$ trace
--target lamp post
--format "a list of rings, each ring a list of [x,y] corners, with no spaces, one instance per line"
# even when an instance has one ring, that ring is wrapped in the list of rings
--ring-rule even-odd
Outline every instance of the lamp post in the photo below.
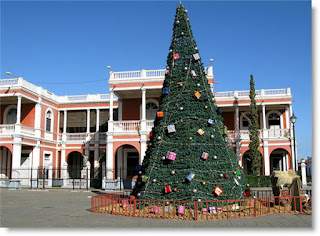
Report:
[[[293,114],[290,118],[290,120],[293,125],[293,132],[294,148],[294,159],[295,163],[297,159],[296,149],[296,145],[295,130],[295,123],[297,119],[297,118],[294,114],[293,112]],[[291,160],[291,169],[293,169],[293,163]]]

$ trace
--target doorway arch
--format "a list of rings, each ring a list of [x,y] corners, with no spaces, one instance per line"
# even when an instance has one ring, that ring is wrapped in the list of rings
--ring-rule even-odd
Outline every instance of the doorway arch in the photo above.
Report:
[[[76,151],[72,151],[74,152],[69,153],[67,160],[68,165],[68,169],[69,177],[72,178],[77,178],[77,179],[81,177],[81,171],[83,168],[83,156],[80,152]]]

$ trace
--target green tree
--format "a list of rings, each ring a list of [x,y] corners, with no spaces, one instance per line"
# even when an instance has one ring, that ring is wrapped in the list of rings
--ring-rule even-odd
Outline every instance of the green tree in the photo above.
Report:
[[[248,186],[242,170],[238,164],[232,147],[228,146],[227,131],[222,121],[221,111],[215,104],[214,97],[207,80],[205,71],[191,29],[187,12],[183,5],[179,4],[177,8],[173,28],[173,35],[167,61],[167,70],[163,86],[163,92],[160,99],[159,108],[151,134],[147,149],[136,184],[131,194],[142,199],[194,200],[236,199],[245,198],[244,194]],[[169,160],[171,151],[171,158],[176,155],[174,160]],[[223,193],[218,193],[220,188]]]
[[[252,163],[251,169],[252,168],[253,175],[260,175],[260,170],[262,165],[261,160],[261,154],[259,150],[258,149],[260,145],[259,133],[258,116],[258,112],[255,97],[256,96],[255,89],[255,82],[253,78],[253,75],[250,75],[251,78],[250,83],[250,98],[251,102],[249,108],[249,116],[247,119],[249,122],[249,133],[250,137],[249,152],[249,156]]]

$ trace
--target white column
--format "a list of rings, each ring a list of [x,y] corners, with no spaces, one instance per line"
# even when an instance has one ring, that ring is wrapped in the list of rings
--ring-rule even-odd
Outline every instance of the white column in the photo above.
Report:
[[[267,176],[271,175],[270,174],[270,161],[269,152],[268,143],[267,141],[263,141],[263,145],[264,159],[264,169],[265,173],[263,173]]]
[[[32,168],[34,169],[38,169],[40,164],[40,141],[37,141],[37,145],[34,147],[33,152],[33,159]]]
[[[13,146],[12,163],[12,177],[14,178],[18,178],[20,177],[19,170],[21,163],[21,152],[22,146],[21,141],[21,137],[14,137]]]
[[[63,129],[63,133],[66,133],[67,125],[67,110],[64,110],[64,118]]]
[[[266,115],[265,104],[262,104],[262,113],[263,125],[263,129],[266,129],[267,128],[266,123]]]
[[[37,138],[41,138],[41,114],[42,106],[41,104],[42,98],[38,98],[38,101],[35,106],[35,120],[34,127],[36,131],[35,130],[35,134]]]
[[[113,172],[114,168],[113,153],[113,135],[110,139],[110,137],[108,137],[107,146],[106,165],[106,176],[107,180],[113,180],[114,177]]]
[[[17,98],[18,98],[17,101],[17,111],[16,124],[20,124],[21,122],[21,103],[22,95],[18,95]]]
[[[305,159],[303,157],[301,160],[301,170],[302,182],[302,186],[304,189],[307,185],[306,169]]]
[[[147,147],[147,135],[143,134],[141,135],[140,144],[140,151],[141,155],[139,163],[140,165],[143,161],[146,153]]]
[[[108,128],[108,132],[113,132],[113,91],[111,91],[110,94],[110,102],[109,113]]]
[[[86,132],[89,133],[90,133],[90,109],[87,109],[87,125],[86,129],[87,127]]]
[[[117,175],[119,179],[120,175],[123,180],[124,177],[123,172],[124,174],[123,167],[123,147],[119,147],[117,151],[117,162],[118,164]]]
[[[121,121],[122,119],[122,99],[118,99],[118,120]]]
[[[96,109],[96,132],[100,131],[99,130],[99,127],[100,123],[99,125],[100,121],[100,109]]]
[[[142,90],[142,94],[141,107],[141,131],[145,131],[146,129],[146,90],[144,87],[140,90]]]

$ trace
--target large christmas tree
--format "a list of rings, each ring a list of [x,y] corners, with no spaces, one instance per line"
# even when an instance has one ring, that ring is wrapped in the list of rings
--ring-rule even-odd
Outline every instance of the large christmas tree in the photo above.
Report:
[[[131,194],[142,199],[191,200],[189,201],[235,199],[246,198],[250,193],[246,181],[227,136],[227,131],[222,121],[221,111],[215,104],[214,97],[207,80],[196,43],[193,36],[185,7],[180,4],[177,8],[173,28],[173,35],[169,53],[167,59],[167,68],[159,108],[150,137],[147,151],[140,170],[138,167],[139,175],[136,184]]]

